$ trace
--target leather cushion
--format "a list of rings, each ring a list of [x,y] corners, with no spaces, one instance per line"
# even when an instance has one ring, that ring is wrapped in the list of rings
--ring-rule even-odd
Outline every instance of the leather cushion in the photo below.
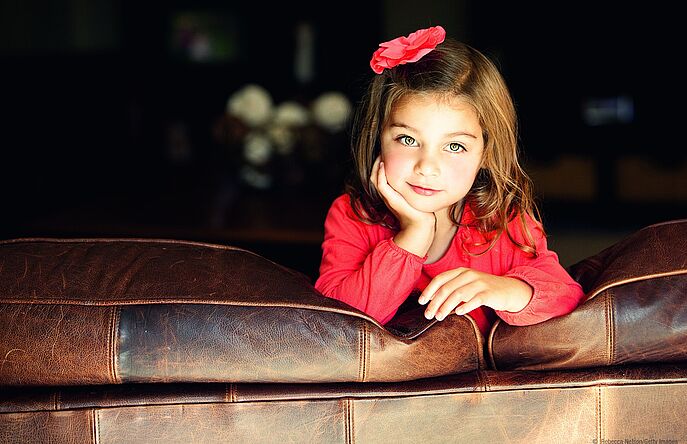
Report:
[[[489,358],[493,367],[499,369],[539,370],[544,369],[566,369],[636,363],[665,363],[687,361],[687,220],[677,220],[650,226],[640,230],[601,252],[570,267],[571,274],[583,287],[587,295],[587,301],[570,314],[531,326],[515,327],[499,322],[493,327],[488,342]]]
[[[18,239],[0,242],[0,385],[66,385],[144,382],[324,382],[402,381],[466,372],[484,367],[481,336],[472,318],[455,316],[441,323],[422,318],[422,307],[401,313],[386,326],[347,305],[319,294],[304,276],[249,251],[226,246],[181,241],[150,239]]]

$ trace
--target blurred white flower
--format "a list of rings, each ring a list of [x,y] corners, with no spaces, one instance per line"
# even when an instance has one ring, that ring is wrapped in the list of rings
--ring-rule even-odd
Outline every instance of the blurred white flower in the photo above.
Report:
[[[309,111],[303,106],[296,102],[288,101],[277,106],[274,115],[273,123],[280,126],[291,126],[300,127],[308,124],[310,120]]]
[[[226,107],[226,112],[240,119],[250,127],[257,127],[262,125],[269,121],[273,114],[273,101],[271,96],[267,90],[260,86],[255,84],[249,84],[244,87],[232,95],[228,100]]]
[[[336,132],[344,129],[352,110],[351,104],[347,97],[341,93],[335,92],[328,92],[319,96],[312,104],[312,111],[314,120],[321,126],[331,132]]]
[[[232,159],[238,160],[236,171],[239,181],[251,188],[268,189],[277,186],[302,186],[311,176],[320,178],[327,167],[324,163],[328,157],[346,149],[341,146],[341,138],[336,134],[344,129],[352,113],[352,105],[344,94],[334,91],[329,91],[306,103],[293,100],[276,104],[267,89],[253,83],[248,83],[230,96],[226,103],[225,114],[215,127],[215,137],[220,143],[227,144],[232,148]],[[331,141],[337,144],[332,150]]]
[[[243,181],[255,188],[262,189],[267,189],[271,186],[272,182],[272,178],[269,174],[263,173],[249,166],[244,166],[240,171],[240,175]]]
[[[289,126],[276,124],[270,126],[267,130],[270,139],[274,142],[276,151],[281,155],[287,155],[293,152],[296,141],[296,136],[293,131]]]
[[[246,160],[253,165],[265,165],[269,160],[272,153],[272,144],[269,138],[263,134],[254,132],[248,134],[245,139],[243,153]]]

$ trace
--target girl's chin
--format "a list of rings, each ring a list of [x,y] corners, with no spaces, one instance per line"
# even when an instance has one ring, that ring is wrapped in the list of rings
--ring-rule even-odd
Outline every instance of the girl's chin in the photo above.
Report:
[[[418,202],[416,198],[408,203],[415,209],[422,212],[431,213],[436,213],[446,211],[448,207],[440,205],[429,203],[431,202]]]

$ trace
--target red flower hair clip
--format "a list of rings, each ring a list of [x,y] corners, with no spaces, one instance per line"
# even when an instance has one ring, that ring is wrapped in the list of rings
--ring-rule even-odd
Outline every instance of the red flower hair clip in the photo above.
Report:
[[[372,70],[377,74],[381,74],[384,69],[391,68],[401,64],[418,61],[425,55],[434,50],[436,46],[444,41],[446,32],[442,26],[437,26],[425,29],[421,29],[405,37],[399,37],[393,40],[379,44],[380,48],[374,53],[370,63]]]

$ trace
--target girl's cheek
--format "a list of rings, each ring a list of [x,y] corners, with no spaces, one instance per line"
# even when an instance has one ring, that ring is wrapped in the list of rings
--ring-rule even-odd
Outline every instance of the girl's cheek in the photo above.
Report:
[[[388,152],[384,154],[383,160],[387,169],[392,170],[399,172],[405,169],[411,168],[413,162],[409,157],[397,152]]]
[[[402,165],[401,165],[392,157],[388,156],[384,162],[385,171],[387,182],[393,186],[394,188],[398,188],[399,182],[402,182],[402,178],[404,177]]]

